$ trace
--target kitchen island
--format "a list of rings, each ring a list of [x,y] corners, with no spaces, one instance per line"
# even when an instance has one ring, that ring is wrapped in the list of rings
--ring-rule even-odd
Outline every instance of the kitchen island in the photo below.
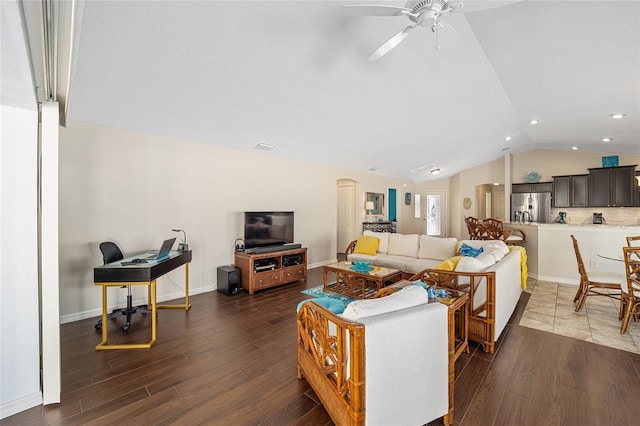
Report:
[[[546,224],[530,223],[512,223],[505,224],[505,228],[522,230],[526,235],[525,247],[527,252],[529,276],[539,280],[578,285],[579,277],[576,259],[570,235],[574,235],[578,242],[585,267],[589,270],[624,273],[624,264],[618,261],[602,258],[599,254],[615,257],[622,255],[622,247],[626,245],[626,236],[640,235],[640,226],[582,224],[578,225],[553,223]]]

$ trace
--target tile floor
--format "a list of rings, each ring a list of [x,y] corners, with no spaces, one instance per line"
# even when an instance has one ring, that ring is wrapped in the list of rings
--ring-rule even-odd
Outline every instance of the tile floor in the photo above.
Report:
[[[614,299],[602,296],[589,296],[581,312],[575,312],[575,305],[573,299],[577,290],[576,286],[529,279],[527,292],[531,293],[530,297],[520,322],[521,326],[532,328],[636,353],[640,353],[640,322],[632,322],[629,333],[620,335],[619,301]]]

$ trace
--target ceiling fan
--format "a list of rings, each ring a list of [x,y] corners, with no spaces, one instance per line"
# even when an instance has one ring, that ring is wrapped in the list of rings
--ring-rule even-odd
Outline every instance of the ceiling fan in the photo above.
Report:
[[[440,20],[441,16],[448,13],[457,12],[461,12],[463,5],[462,1],[432,0],[425,0],[417,1],[408,1],[405,7],[401,7],[385,5],[366,5],[360,4],[344,5],[343,10],[347,13],[368,16],[406,16],[412,23],[381,45],[368,59],[370,61],[376,61],[386,54],[403,41],[414,28],[418,27],[428,28],[434,33],[436,49],[439,49],[439,43],[438,34],[439,30],[443,28],[444,22]]]

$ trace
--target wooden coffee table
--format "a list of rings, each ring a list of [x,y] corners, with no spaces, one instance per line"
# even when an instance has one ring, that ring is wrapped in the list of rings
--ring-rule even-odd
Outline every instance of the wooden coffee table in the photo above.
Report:
[[[374,266],[372,270],[365,272],[361,272],[351,269],[354,265],[350,262],[343,261],[323,266],[323,291],[332,292],[359,299],[370,298],[374,297],[379,290],[389,284],[394,283],[400,279],[402,274],[400,270],[384,267]],[[331,272],[335,277],[335,282],[329,282],[328,277]]]

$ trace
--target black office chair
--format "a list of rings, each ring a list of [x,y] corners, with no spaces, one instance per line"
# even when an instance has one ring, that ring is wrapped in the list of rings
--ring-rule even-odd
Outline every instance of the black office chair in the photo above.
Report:
[[[122,288],[128,288],[127,303],[126,308],[117,309],[108,315],[108,319],[114,319],[121,316],[126,316],[126,322],[123,328],[125,332],[129,330],[131,321],[131,317],[135,312],[146,313],[144,314],[153,312],[148,307],[148,305],[134,306],[132,304],[132,294],[131,285],[123,285]],[[123,259],[124,257],[118,246],[112,242],[102,242],[99,247],[103,255],[103,260],[104,264],[111,263]],[[102,328],[102,320],[101,318],[95,326],[98,330]]]

